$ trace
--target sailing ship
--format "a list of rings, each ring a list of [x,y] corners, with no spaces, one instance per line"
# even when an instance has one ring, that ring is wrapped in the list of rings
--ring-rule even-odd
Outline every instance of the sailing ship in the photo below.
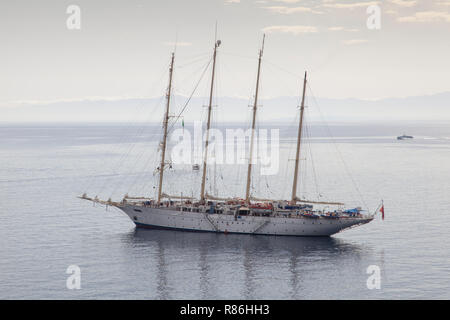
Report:
[[[201,190],[199,198],[168,195],[163,192],[164,172],[165,167],[169,165],[166,159],[168,128],[175,54],[172,52],[169,70],[169,82],[166,95],[166,103],[163,124],[163,139],[160,145],[161,151],[161,157],[158,169],[159,179],[157,196],[150,198],[146,196],[138,197],[131,197],[127,195],[119,202],[88,197],[86,193],[79,198],[119,209],[126,214],[137,227],[159,229],[187,231],[263,235],[290,236],[329,236],[344,230],[371,222],[378,211],[367,215],[360,207],[352,209],[344,209],[344,203],[336,202],[309,201],[301,199],[297,196],[297,188],[299,172],[299,163],[301,147],[307,77],[306,71],[304,77],[299,119],[295,165],[293,175],[291,199],[287,200],[261,199],[252,196],[250,190],[252,174],[252,164],[253,150],[260,82],[261,65],[264,49],[264,37],[259,51],[255,94],[252,109],[252,127],[247,171],[246,190],[245,198],[221,198],[215,195],[209,195],[205,189],[208,160],[209,132],[211,125],[211,116],[217,52],[221,44],[220,40],[215,41],[212,59],[212,71],[209,95],[209,100],[202,170]],[[315,205],[337,206],[335,210],[315,209]]]

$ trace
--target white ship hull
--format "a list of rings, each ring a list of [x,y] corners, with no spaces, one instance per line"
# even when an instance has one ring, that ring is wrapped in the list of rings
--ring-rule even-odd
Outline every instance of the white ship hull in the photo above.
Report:
[[[348,217],[335,219],[323,218],[309,218],[300,216],[293,218],[278,216],[267,217],[261,216],[245,216],[235,217],[234,215],[222,214],[213,214],[197,212],[188,212],[178,211],[168,208],[160,208],[140,206],[125,204],[125,205],[116,206],[127,214],[137,227],[199,232],[237,233],[242,234],[266,235],[289,236],[329,236],[351,227],[367,223],[373,220],[373,217]]]

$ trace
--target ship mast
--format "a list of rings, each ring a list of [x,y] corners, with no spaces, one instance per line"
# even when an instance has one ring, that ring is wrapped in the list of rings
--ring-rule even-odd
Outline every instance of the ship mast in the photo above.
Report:
[[[303,120],[305,105],[305,96],[307,80],[307,72],[305,71],[304,81],[303,85],[303,89],[302,100],[300,110],[300,115],[298,132],[297,145],[295,163],[295,167],[293,184],[292,189],[292,196],[291,200],[293,204],[295,204],[297,200],[297,185],[298,177],[299,165],[299,161],[301,142],[302,136]]]
[[[211,124],[211,118],[212,104],[214,84],[215,72],[216,59],[217,49],[220,46],[221,42],[220,40],[216,40],[214,47],[213,58],[212,75],[211,79],[210,92],[208,109],[208,113],[206,133],[205,149],[204,154],[203,169],[201,189],[201,193],[200,198],[202,202],[205,201],[205,192],[206,176],[207,162],[207,158],[209,142],[209,132]]]
[[[165,160],[166,146],[168,126],[170,101],[171,97],[172,81],[174,62],[174,53],[172,53],[170,66],[169,73],[169,83],[168,90],[166,96],[167,101],[166,105],[166,109],[163,122],[163,132],[164,130],[162,145],[162,150],[161,161],[159,171],[159,183],[157,203],[160,204],[162,193],[163,178],[164,172]]]
[[[265,34],[263,37],[262,46],[259,52],[258,66],[256,86],[254,102],[253,109],[252,128],[251,132],[250,151],[248,166],[247,178],[246,193],[246,203],[249,204],[250,200],[251,173],[252,169],[253,148],[254,142],[255,125],[258,99],[259,87],[260,74],[261,64],[263,54],[264,46]]]

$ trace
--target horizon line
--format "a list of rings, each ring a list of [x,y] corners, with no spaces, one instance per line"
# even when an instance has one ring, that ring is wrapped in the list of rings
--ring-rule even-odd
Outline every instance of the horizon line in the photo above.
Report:
[[[128,100],[148,100],[161,98],[165,95],[157,95],[159,96],[141,97],[136,96],[132,97],[99,97],[75,98],[44,100],[17,100],[0,102],[0,107],[4,107],[6,105],[44,105],[61,103],[86,102],[107,101],[112,102]],[[317,99],[340,100],[357,100],[367,102],[374,102],[393,99],[403,99],[423,97],[427,97],[445,94],[450,94],[450,90],[445,91],[441,91],[433,93],[420,95],[402,96],[395,96],[380,98],[363,98],[347,97],[343,98],[323,97],[314,97]],[[281,96],[263,97],[259,100],[269,100],[281,98],[297,98],[300,96],[286,95],[279,95]],[[227,98],[240,99],[244,100],[252,97],[225,95],[222,96],[217,96],[214,98]],[[189,98],[189,95],[177,94],[175,96]],[[205,96],[194,96],[191,98],[208,98]]]

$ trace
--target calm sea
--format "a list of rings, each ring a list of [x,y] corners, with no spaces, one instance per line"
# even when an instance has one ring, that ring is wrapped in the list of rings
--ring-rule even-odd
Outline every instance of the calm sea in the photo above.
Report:
[[[327,238],[301,238],[211,234],[164,231],[139,230],[118,209],[95,206],[76,197],[86,191],[88,195],[119,200],[125,195],[153,195],[155,190],[154,166],[159,156],[155,152],[160,126],[90,125],[50,125],[2,124],[0,132],[0,299],[352,299],[450,299],[450,126],[443,124],[383,124],[310,126],[302,154],[299,194],[305,198],[338,200],[373,211],[384,199],[386,218],[383,222],[379,216],[374,222]],[[289,197],[295,148],[295,127],[282,126],[279,161],[275,175],[261,176],[256,165],[252,188],[253,194],[266,197]],[[245,165],[224,165],[208,167],[208,192],[231,196],[244,195]],[[165,192],[177,194],[198,195],[200,174],[187,165],[174,165],[166,174]],[[70,290],[66,288],[67,268],[75,264],[81,269],[81,290]],[[379,266],[381,289],[367,289],[367,267]],[[396,136],[404,133],[416,136],[412,141],[397,141]]]

